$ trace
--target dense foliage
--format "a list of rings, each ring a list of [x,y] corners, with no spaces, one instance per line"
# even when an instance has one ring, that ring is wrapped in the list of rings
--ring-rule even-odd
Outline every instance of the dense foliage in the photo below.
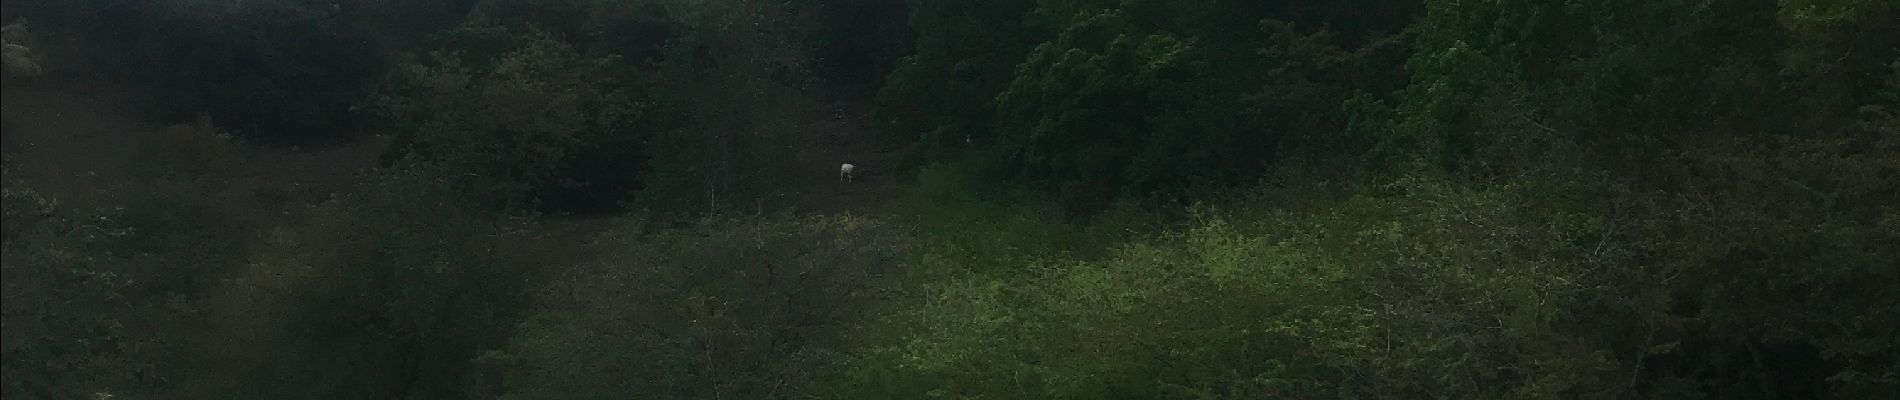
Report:
[[[826,363],[838,357],[842,333],[873,300],[890,297],[887,285],[909,272],[894,258],[905,238],[886,225],[860,217],[843,216],[806,219],[771,217],[755,221],[711,219],[682,230],[646,233],[633,224],[602,238],[612,249],[602,259],[565,272],[544,290],[545,307],[525,321],[509,346],[482,356],[479,363],[494,370],[489,389],[504,398],[796,398]]]
[[[528,206],[532,202],[549,202],[572,209],[611,207],[633,187],[643,140],[636,128],[639,103],[616,82],[614,58],[584,58],[573,47],[537,32],[515,35],[503,28],[475,26],[445,34],[455,40],[466,40],[505,49],[501,54],[484,55],[461,49],[433,52],[428,60],[404,66],[381,104],[387,119],[399,123],[392,162],[409,155],[463,177],[460,187],[466,195],[494,202],[503,208]]]
[[[1893,1],[1474,1],[844,0],[44,1],[7,1],[8,88],[89,92],[120,103],[157,129],[106,199],[49,195],[66,184],[14,172],[22,140],[10,110],[4,198],[4,392],[22,398],[822,398],[1863,399],[1900,393],[1900,117],[1900,9]],[[392,137],[380,163],[301,203],[271,193],[270,146]],[[831,175],[840,163],[858,163],[860,180]]]

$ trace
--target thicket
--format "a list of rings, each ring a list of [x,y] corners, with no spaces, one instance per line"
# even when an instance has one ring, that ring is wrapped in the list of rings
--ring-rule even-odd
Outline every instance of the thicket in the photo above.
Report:
[[[907,234],[885,223],[860,216],[709,218],[686,228],[655,231],[636,221],[625,222],[600,240],[607,250],[599,259],[564,270],[539,292],[542,307],[519,326],[508,346],[483,355],[477,362],[490,372],[481,381],[489,394],[504,398],[800,398],[812,379],[843,352],[850,324],[871,307],[899,294],[892,285],[916,273],[897,258],[910,241]]]
[[[179,124],[142,165],[146,184],[124,210],[74,210],[6,178],[5,391],[26,397],[525,398],[1880,398],[1900,388],[1900,129],[1900,7],[1885,1],[1290,2],[1099,0],[873,2],[498,0],[403,3],[151,2],[136,7],[98,2],[7,2],[5,19],[29,15],[49,79],[192,88],[180,109],[231,122]],[[242,140],[346,125],[398,137],[384,167],[317,207],[312,224],[296,235],[265,229],[218,196]],[[901,186],[879,212],[792,215],[801,192],[838,190],[793,162],[838,98],[870,102],[881,133],[907,146]],[[554,228],[562,213],[622,212],[604,233],[577,237]],[[299,89],[318,74],[330,78],[309,98],[224,96]],[[167,66],[145,70],[103,61],[113,51]],[[245,304],[244,290],[290,292],[283,303]],[[224,31],[174,22],[243,17]],[[177,30],[189,33],[144,42],[113,35]],[[307,34],[323,36],[301,51],[274,47]],[[222,311],[248,304],[271,317]],[[123,26],[76,25],[83,15]],[[225,51],[200,59],[183,48]]]
[[[1333,88],[1296,81],[1262,91],[1340,100],[1303,125],[1297,107],[1253,107],[1302,128],[1255,193],[1199,196],[1209,204],[1166,234],[1131,241],[1100,257],[1077,259],[1049,251],[1005,264],[968,263],[911,303],[869,321],[874,335],[820,397],[1153,398],[1875,398],[1896,389],[1894,298],[1895,202],[1900,187],[1894,109],[1896,50],[1892,42],[1894,7],[1879,3],[1622,2],[1425,2],[1425,12],[1398,37],[1408,46],[1403,87],[1382,93],[1365,81]],[[1169,135],[1221,135],[1217,129],[1167,129],[1152,122],[1194,114],[1135,103],[1165,92],[1137,86],[1178,66],[1198,39],[1171,29],[1143,36],[1126,34],[1140,3],[1078,14],[1053,42],[1035,47],[995,99],[993,133],[1031,140],[1074,138],[1086,141],[1002,149],[1003,172],[1060,194],[1091,180],[1128,192],[1141,147],[1168,144]],[[1377,61],[1378,39],[1352,52],[1328,50],[1324,35],[1286,35],[1287,24],[1265,22],[1274,38],[1262,53],[1318,55],[1265,64],[1275,69],[1339,74],[1379,64],[1326,63],[1353,52]],[[1206,146],[1204,155],[1178,150],[1160,154],[1208,162],[1241,137],[1188,140]],[[1035,119],[1011,127],[1012,111]],[[1232,171],[1207,162],[1208,174]]]
[[[223,280],[242,267],[239,255],[247,251],[246,238],[254,233],[244,215],[232,212],[226,200],[202,195],[208,186],[191,180],[164,179],[124,188],[123,204],[105,210],[70,205],[30,189],[8,173],[0,202],[5,212],[0,217],[0,272],[4,283],[0,324],[6,331],[0,343],[1,388],[11,395],[27,398],[78,398],[103,393],[137,396],[163,396],[195,385],[187,381],[208,378],[204,365],[218,342],[205,320]]]
[[[1133,0],[975,3],[925,2],[913,15],[912,26],[919,32],[915,51],[890,75],[878,99],[882,119],[893,134],[916,134],[910,156],[912,165],[957,159],[982,160],[989,165],[969,172],[1028,184],[1047,191],[1070,209],[1096,212],[1118,197],[1164,193],[1177,196],[1241,182],[1264,168],[1300,136],[1339,130],[1338,102],[1354,90],[1376,92],[1394,85],[1398,58],[1390,48],[1403,19],[1389,16],[1412,6],[1345,2],[1309,7],[1269,3],[1210,1],[1191,4]],[[1354,9],[1367,11],[1362,16],[1325,21]]]

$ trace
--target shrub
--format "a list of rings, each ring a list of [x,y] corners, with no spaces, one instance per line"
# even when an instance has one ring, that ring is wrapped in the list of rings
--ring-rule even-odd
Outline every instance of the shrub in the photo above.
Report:
[[[1593,211],[1604,205],[1599,176],[1557,174],[1525,177],[1523,186],[1482,187],[1420,177],[1402,181],[1393,193],[1324,198],[1317,182],[1270,190],[1266,198],[1287,199],[1199,209],[1197,222],[1185,230],[1120,246],[1100,258],[1025,257],[1006,260],[939,259],[941,273],[922,290],[867,323],[855,347],[822,382],[820,398],[1159,398],[1389,397],[1541,398],[1586,393],[1629,393],[1616,386],[1634,370],[1635,358],[1619,358],[1630,347],[1615,329],[1640,320],[1622,310],[1657,297],[1646,287],[1605,288],[1622,278],[1597,270],[1630,250],[1624,242],[1603,243],[1616,229]],[[1324,207],[1291,211],[1278,204],[1325,203]],[[978,272],[1000,270],[1021,271],[1006,277]],[[1002,266],[963,265],[959,262],[1005,262]],[[1598,328],[1591,321],[1618,321]]]
[[[881,222],[859,216],[799,218],[709,219],[689,228],[647,233],[632,225],[602,240],[608,251],[602,259],[564,272],[543,291],[544,307],[520,327],[508,347],[484,356],[483,363],[493,369],[492,389],[502,398],[696,398],[729,397],[777,399],[802,398],[808,382],[834,356],[851,323],[878,299],[890,296],[888,283],[911,272],[894,257],[904,242],[900,232]]]
[[[914,257],[931,264],[929,269],[944,268],[962,271],[968,269],[998,276],[1010,276],[1022,272],[1018,268],[1032,260],[1045,257],[1083,256],[1099,250],[1100,246],[1086,241],[1078,226],[1062,216],[1055,205],[1028,189],[986,178],[990,176],[969,163],[924,166],[917,172],[916,181],[894,201],[893,214],[903,223],[930,234],[918,238],[927,244]],[[949,261],[941,264],[926,260]]]
[[[487,212],[481,204],[458,195],[450,181],[439,172],[413,165],[384,171],[368,179],[361,191],[344,194],[324,207],[316,223],[315,247],[309,255],[315,272],[298,297],[301,301],[293,311],[292,331],[301,333],[280,345],[289,351],[282,368],[258,372],[257,381],[278,382],[270,397],[305,396],[317,398],[396,396],[457,397],[466,392],[469,363],[481,351],[498,346],[529,301],[527,289],[533,284],[531,270],[539,255],[518,223]]]
[[[194,317],[191,301],[150,281],[188,272],[142,269],[136,253],[125,252],[123,242],[169,233],[137,231],[114,213],[79,212],[23,186],[8,175],[0,189],[1,220],[0,265],[4,311],[0,313],[0,323],[7,331],[0,345],[0,388],[11,396],[43,398],[84,398],[100,394],[156,397],[165,393],[173,378],[182,376],[180,354],[187,337],[176,322]],[[206,255],[205,262],[223,262]]]

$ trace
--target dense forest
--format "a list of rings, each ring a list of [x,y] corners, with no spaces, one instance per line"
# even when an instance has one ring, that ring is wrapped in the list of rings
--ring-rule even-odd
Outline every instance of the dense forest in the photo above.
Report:
[[[1882,399],[1900,392],[1900,1],[1867,0],[6,0],[0,8],[5,27],[3,289],[0,392],[12,399]]]

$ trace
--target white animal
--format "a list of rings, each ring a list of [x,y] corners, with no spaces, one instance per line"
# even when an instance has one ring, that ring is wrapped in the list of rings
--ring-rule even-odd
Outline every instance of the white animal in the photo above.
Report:
[[[850,182],[854,181],[854,177],[855,165],[847,163],[841,165],[840,170],[840,179],[844,182]]]

